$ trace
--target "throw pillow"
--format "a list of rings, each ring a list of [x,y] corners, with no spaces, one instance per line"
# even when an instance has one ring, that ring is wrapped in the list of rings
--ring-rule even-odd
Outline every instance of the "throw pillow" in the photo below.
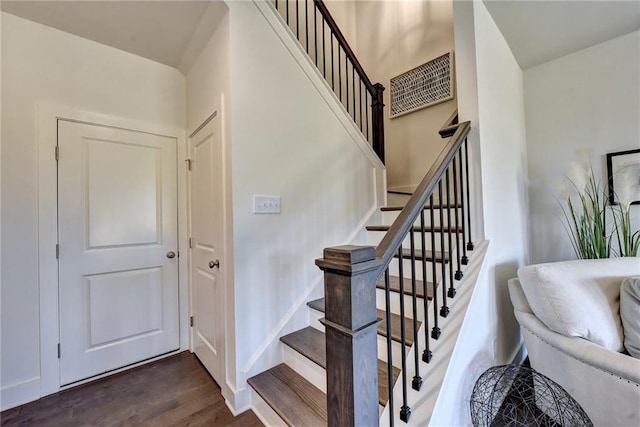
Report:
[[[620,314],[620,284],[626,277],[640,275],[640,260],[636,258],[616,258],[596,260],[579,260],[535,265],[521,268],[518,272],[522,287],[533,312],[550,330],[571,337],[580,337],[611,350],[620,352],[624,350],[624,337]]]
[[[628,353],[632,356],[640,359],[640,276],[626,278],[621,284],[620,297],[620,312],[624,333],[624,345]]]

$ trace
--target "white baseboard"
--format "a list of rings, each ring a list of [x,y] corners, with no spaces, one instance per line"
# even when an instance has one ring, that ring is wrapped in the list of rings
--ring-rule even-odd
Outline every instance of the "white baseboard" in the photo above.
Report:
[[[17,384],[4,387],[0,390],[0,410],[4,411],[5,410],[36,400],[40,398],[40,376]]]
[[[223,391],[223,395],[226,404],[234,416],[237,416],[247,410],[251,409],[252,402],[251,399],[251,390],[246,383],[244,388],[239,389],[235,387],[227,381]]]

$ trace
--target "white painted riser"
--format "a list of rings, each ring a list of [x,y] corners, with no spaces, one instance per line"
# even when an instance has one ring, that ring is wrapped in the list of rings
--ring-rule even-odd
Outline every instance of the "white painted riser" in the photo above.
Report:
[[[391,225],[395,220],[400,213],[400,211],[382,211],[382,224]],[[434,208],[434,225],[440,225],[439,210]],[[425,226],[429,226],[431,224],[430,217],[430,213],[429,209],[424,211],[425,219]],[[461,227],[466,223],[466,219],[463,223],[462,209],[458,208],[458,223]],[[445,208],[443,211],[443,223],[448,225],[447,211]],[[451,223],[455,225],[455,210],[451,208]],[[414,226],[420,226],[420,218],[418,217],[414,223]]]
[[[411,278],[411,260],[404,259],[402,260],[403,266],[403,278]],[[399,277],[398,259],[394,259],[389,266],[389,275]],[[416,279],[422,281],[423,277],[422,270],[422,265],[421,261],[415,261],[415,273]],[[427,275],[427,281],[433,282],[432,264],[428,260],[426,269]],[[440,263],[436,263],[436,275],[435,277],[436,281],[440,281],[442,264]]]
[[[319,319],[323,318],[324,314],[315,310],[310,309],[310,326],[323,332],[325,332],[325,328],[319,321]],[[379,360],[387,361],[387,338],[379,335],[377,337],[378,353]],[[392,341],[392,354],[394,366],[401,367],[401,351],[402,345],[396,341]]]
[[[390,292],[391,313],[400,314],[400,294],[396,292]],[[405,316],[413,319],[413,299],[411,295],[404,295],[405,312]],[[376,289],[376,305],[378,309],[385,310],[386,306],[385,299],[385,291],[382,289]],[[423,299],[419,298],[416,298],[417,304],[417,319],[422,321],[424,313],[424,306]]]
[[[438,252],[442,246],[448,251],[448,237],[445,232],[444,238],[444,246],[441,245],[440,233],[435,233],[435,246],[432,246],[431,237],[431,233],[426,233],[425,238],[425,245],[428,251],[435,247]],[[366,244],[377,247],[386,233],[381,231],[367,231],[366,238],[367,236]],[[417,232],[414,235],[414,246],[416,250],[423,250],[421,233]],[[403,249],[410,249],[411,245],[409,236],[407,235],[403,241]],[[452,247],[455,247],[455,235],[452,235]],[[459,236],[460,240],[463,237]]]
[[[282,342],[283,352],[283,361],[297,372],[303,375],[305,378],[322,391],[326,393],[326,373],[325,369],[321,367],[297,351]]]
[[[303,355],[284,344],[282,344],[283,350],[283,362],[292,368],[317,388],[326,393],[326,370],[308,359]],[[379,413],[382,414],[384,406],[379,405]]]

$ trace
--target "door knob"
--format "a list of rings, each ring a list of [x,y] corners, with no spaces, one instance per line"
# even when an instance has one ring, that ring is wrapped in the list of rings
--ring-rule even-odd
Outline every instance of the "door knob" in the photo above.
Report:
[[[210,269],[213,269],[215,267],[220,267],[220,263],[218,259],[214,261],[209,261],[208,265]]]
[[[169,251],[169,253],[168,251],[166,255],[167,257],[167,258],[171,259],[175,257],[176,255],[174,251]]]

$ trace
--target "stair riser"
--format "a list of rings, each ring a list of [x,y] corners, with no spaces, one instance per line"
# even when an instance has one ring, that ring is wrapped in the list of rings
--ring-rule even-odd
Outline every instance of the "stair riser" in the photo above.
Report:
[[[390,292],[391,313],[400,314],[400,294],[396,292]],[[413,299],[411,295],[406,295],[403,297],[405,308],[405,313],[406,317],[413,318]],[[385,296],[385,291],[382,289],[376,289],[376,305],[378,309],[384,310],[386,309]],[[423,299],[419,298],[416,298],[417,304],[417,319],[421,321],[424,317],[424,306]]]
[[[264,424],[270,426],[286,426],[286,424],[282,418],[267,404],[257,392],[251,389],[251,393],[252,409]]]
[[[382,336],[378,335],[377,342],[378,354],[378,358],[386,363],[388,360],[387,353],[387,338]],[[393,366],[401,368],[401,352],[402,346],[398,342],[392,341],[392,352]],[[408,349],[409,347],[404,347],[409,355]]]
[[[435,247],[435,251],[440,251],[442,246],[448,251],[448,237],[445,233],[444,246],[441,245],[440,232],[435,233],[435,246],[432,245],[430,232],[425,235],[425,245],[427,250],[431,250]],[[381,231],[367,231],[367,244],[376,247],[384,237],[387,232]],[[416,250],[423,250],[421,233],[415,231],[414,236],[414,246]],[[403,248],[409,249],[411,244],[409,235],[403,241]],[[455,247],[455,234],[452,238],[452,243]]]
[[[408,259],[402,259],[403,271],[403,275],[405,279],[411,277],[411,265],[412,261]],[[389,266],[389,272],[391,276],[399,277],[398,259],[393,259]],[[415,261],[415,270],[416,280],[423,281],[422,268],[422,261]],[[426,265],[427,279],[428,282],[433,282],[432,264],[429,260]],[[441,263],[436,263],[436,271],[435,280],[439,281],[441,277]]]
[[[309,325],[325,333],[325,328],[318,320],[324,317],[323,313],[310,309],[311,315],[311,321]],[[378,354],[380,360],[387,361],[387,351],[386,342],[387,338],[378,334],[377,338],[378,346]],[[402,345],[396,341],[392,341],[393,361],[394,366],[401,367],[401,360],[400,358]]]
[[[301,374],[310,382],[320,390],[326,393],[326,373],[325,369],[315,363],[300,353],[285,344],[282,344],[283,348],[284,363],[285,363]]]
[[[382,211],[382,224],[391,225],[399,215],[400,211]],[[434,208],[434,225],[440,226],[439,210]],[[425,217],[425,226],[430,226],[430,212],[428,209],[424,211]],[[463,226],[462,219],[462,210],[458,207],[458,217],[459,225]],[[443,222],[445,225],[448,224],[447,215],[447,211],[445,208],[443,211]],[[451,210],[451,223],[455,225],[455,210],[453,207]],[[414,226],[420,226],[420,220],[419,216],[415,222],[414,221]]]

